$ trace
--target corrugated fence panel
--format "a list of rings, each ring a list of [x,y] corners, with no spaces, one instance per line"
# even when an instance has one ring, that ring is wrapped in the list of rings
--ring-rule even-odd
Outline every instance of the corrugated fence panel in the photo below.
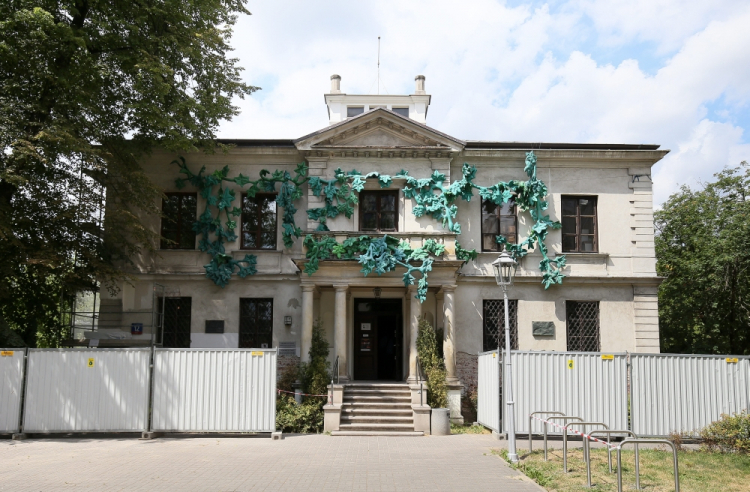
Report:
[[[477,388],[478,396],[477,421],[484,426],[499,432],[500,404],[500,389],[499,378],[500,370],[496,351],[494,352],[487,352],[479,354],[478,361],[478,384]]]
[[[25,349],[0,349],[2,353],[0,357],[0,433],[13,433],[18,431],[19,413],[22,392],[23,372],[23,365]]]
[[[570,416],[578,416],[587,421],[604,422],[611,429],[628,429],[627,382],[627,354],[606,354],[607,358],[603,358],[601,353],[567,352],[536,352],[512,351],[513,388],[515,407],[515,422],[516,432],[526,435],[529,431],[529,414],[538,411],[558,411]],[[532,433],[539,434],[543,433],[543,425],[535,420],[532,424]],[[548,433],[562,433],[555,428],[548,426]]]
[[[122,349],[29,349],[26,394],[23,429],[27,433],[96,431],[125,431],[132,432],[146,430],[147,422],[150,349],[144,348]]]
[[[694,435],[702,428],[719,418],[722,413],[730,414],[749,409],[750,389],[750,357],[736,357],[737,362],[727,362],[727,357],[734,360],[733,356],[684,355],[660,354],[631,354],[632,400],[632,419],[633,431],[640,436],[666,436],[673,432]]]
[[[154,431],[177,432],[181,431],[200,432],[273,432],[275,428],[276,368],[277,355],[274,349],[156,349],[154,365],[154,383],[152,427]]]

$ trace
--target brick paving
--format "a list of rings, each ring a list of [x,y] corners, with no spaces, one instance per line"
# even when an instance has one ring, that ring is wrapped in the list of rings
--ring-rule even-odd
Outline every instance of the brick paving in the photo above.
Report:
[[[222,491],[271,490],[488,490],[508,492],[536,492],[544,490],[489,452],[493,448],[505,447],[505,443],[486,435],[459,435],[439,437],[336,437],[321,435],[285,436],[284,440],[274,441],[266,437],[234,438],[230,437],[164,438],[148,441],[129,438],[77,438],[31,439],[24,441],[0,440],[0,490],[27,491],[69,490],[199,490]]]

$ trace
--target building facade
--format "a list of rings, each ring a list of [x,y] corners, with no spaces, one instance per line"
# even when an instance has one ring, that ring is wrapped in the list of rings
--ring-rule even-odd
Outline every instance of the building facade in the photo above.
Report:
[[[512,344],[514,349],[560,351],[658,352],[657,278],[655,267],[651,167],[668,152],[653,145],[528,143],[462,140],[426,126],[430,98],[419,75],[413,95],[349,95],[340,91],[340,76],[331,77],[331,92],[325,95],[330,125],[296,140],[235,140],[227,153],[175,155],[155,151],[143,166],[165,196],[161,204],[164,215],[143,217],[144,222],[164,237],[156,253],[134,257],[133,283],[124,283],[115,298],[102,293],[99,330],[150,340],[171,347],[278,347],[285,365],[307,358],[314,323],[320,324],[331,347],[331,363],[338,359],[341,380],[415,381],[416,375],[416,334],[419,315],[441,331],[454,416],[462,392],[476,385],[476,354],[496,347],[504,318],[501,289],[496,285],[491,266],[501,249],[497,235],[517,244],[531,232],[536,222],[511,201],[500,206],[474,192],[473,199],[455,201],[460,233],[418,209],[418,202],[404,194],[403,169],[413,178],[426,180],[436,172],[444,175],[443,189],[464,177],[464,162],[477,169],[472,182],[481,187],[529,179],[524,169],[528,151],[537,158],[536,175],[548,188],[546,213],[562,227],[549,229],[545,242],[550,260],[566,256],[563,283],[543,288],[539,246],[520,259],[516,282],[509,294]],[[309,180],[297,187],[302,195],[294,200],[293,221],[302,234],[287,248],[283,241],[290,213],[276,201],[281,185],[249,197],[243,180],[224,181],[222,187],[234,192],[233,206],[239,207],[235,234],[224,238],[222,262],[240,261],[248,255],[254,256],[256,273],[241,277],[239,268],[223,286],[208,278],[206,268],[216,256],[201,250],[203,236],[192,227],[211,206],[210,198],[189,182],[178,189],[180,156],[192,174],[205,167],[204,177],[228,167],[227,177],[244,176],[256,181],[264,169],[294,177],[299,163],[306,164],[308,177],[335,182],[338,172],[380,173],[365,179],[356,204],[324,220],[327,231],[320,231],[321,220],[307,211],[326,206],[326,190],[316,190]],[[424,299],[417,299],[418,285],[404,286],[404,268],[365,276],[357,259],[321,258],[313,275],[304,272],[310,260],[304,237],[343,243],[350,238],[386,236],[408,242],[412,249],[438,243],[442,253],[434,258]],[[125,333],[136,320],[146,325],[141,336]],[[463,250],[477,250],[475,260],[461,260]],[[394,177],[385,188],[379,175]],[[151,324],[148,313],[159,313]]]

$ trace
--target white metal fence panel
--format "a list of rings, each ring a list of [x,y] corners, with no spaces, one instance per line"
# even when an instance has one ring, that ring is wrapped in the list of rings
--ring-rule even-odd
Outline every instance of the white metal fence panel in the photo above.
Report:
[[[478,376],[477,389],[478,397],[477,420],[480,424],[486,427],[499,432],[500,407],[500,369],[497,356],[497,351],[478,354]]]
[[[133,432],[146,430],[148,408],[150,349],[145,348],[117,349],[30,349],[28,355],[26,393],[23,424],[23,431],[29,433],[94,431]]]
[[[20,405],[21,401],[23,378],[23,365],[25,349],[0,349],[0,433],[13,433],[18,431]]]
[[[277,355],[275,349],[156,349],[154,362],[153,405],[152,430],[168,432],[271,432],[275,430],[276,372]]]
[[[750,358],[726,356],[657,354],[631,354],[631,365],[632,431],[641,436],[665,436],[672,432],[694,435],[702,428],[719,418],[722,413],[730,414],[749,409],[750,389]]]
[[[558,411],[570,416],[578,416],[587,421],[604,422],[611,429],[628,429],[627,354],[580,352],[556,352],[512,351],[513,388],[515,407],[515,431],[526,435],[529,431],[529,414],[538,411]],[[541,422],[533,421],[531,431],[536,434],[544,432]],[[548,425],[548,432],[560,434],[559,430]],[[505,394],[503,404],[505,408]],[[507,426],[504,421],[505,432]]]

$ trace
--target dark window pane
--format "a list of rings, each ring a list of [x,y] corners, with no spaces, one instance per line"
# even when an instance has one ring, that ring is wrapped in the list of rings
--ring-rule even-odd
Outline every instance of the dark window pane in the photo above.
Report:
[[[482,232],[486,234],[492,233],[497,235],[499,232],[499,222],[496,216],[491,216],[483,218],[482,228]]]
[[[492,234],[484,234],[483,236],[482,249],[485,251],[499,251],[499,246],[496,241],[496,235]]]
[[[563,215],[577,215],[577,200],[574,198],[562,198],[562,211]]]
[[[595,214],[595,208],[596,200],[593,198],[580,198],[579,201],[580,211],[580,215],[587,215],[591,216]]]
[[[377,230],[377,213],[366,213],[363,215],[362,226],[362,230]]]
[[[409,117],[409,108],[392,108],[392,111],[400,115],[407,117]]]
[[[163,217],[161,227],[161,234],[165,239],[161,241],[161,249],[195,249],[195,233],[192,229],[196,219],[197,201],[197,195],[188,193],[169,193],[163,201],[162,208]]]
[[[347,107],[347,117],[351,117],[356,116],[363,113],[364,112],[364,108],[363,106],[357,107],[353,107],[349,106],[351,107]]]
[[[191,342],[191,298],[187,297],[167,298],[161,297],[158,304],[157,329],[157,342],[161,342],[162,346],[166,348],[190,348]]]
[[[594,243],[594,236],[589,236],[582,235],[580,238],[580,252],[595,252]]]
[[[580,234],[594,234],[594,217],[581,217],[580,220],[581,227],[580,230]]]
[[[387,195],[381,195],[381,211],[388,212],[394,212],[396,208],[395,204],[396,200],[394,195],[389,194]]]
[[[576,236],[572,235],[569,236],[565,235],[563,237],[563,245],[562,243],[563,252],[574,252],[577,250],[576,245]]]
[[[515,204],[512,202],[507,202],[502,205],[501,210],[499,214],[509,216],[507,215],[515,216]]]
[[[576,224],[577,222],[575,217],[563,217],[561,221],[562,225],[562,230],[563,234],[576,234],[577,230],[576,229]]]
[[[361,210],[365,212],[377,212],[377,199],[376,195],[372,194],[365,194],[361,200]]]
[[[391,212],[382,212],[381,215],[381,219],[380,230],[395,230],[395,214]]]
[[[276,225],[277,219],[276,212],[277,208],[275,200],[275,195],[261,194],[254,197],[243,196],[242,219],[241,217],[242,243],[241,247],[245,249],[276,249]]]
[[[240,339],[239,344],[240,348],[263,348],[272,346],[273,322],[273,299],[240,299]]]

